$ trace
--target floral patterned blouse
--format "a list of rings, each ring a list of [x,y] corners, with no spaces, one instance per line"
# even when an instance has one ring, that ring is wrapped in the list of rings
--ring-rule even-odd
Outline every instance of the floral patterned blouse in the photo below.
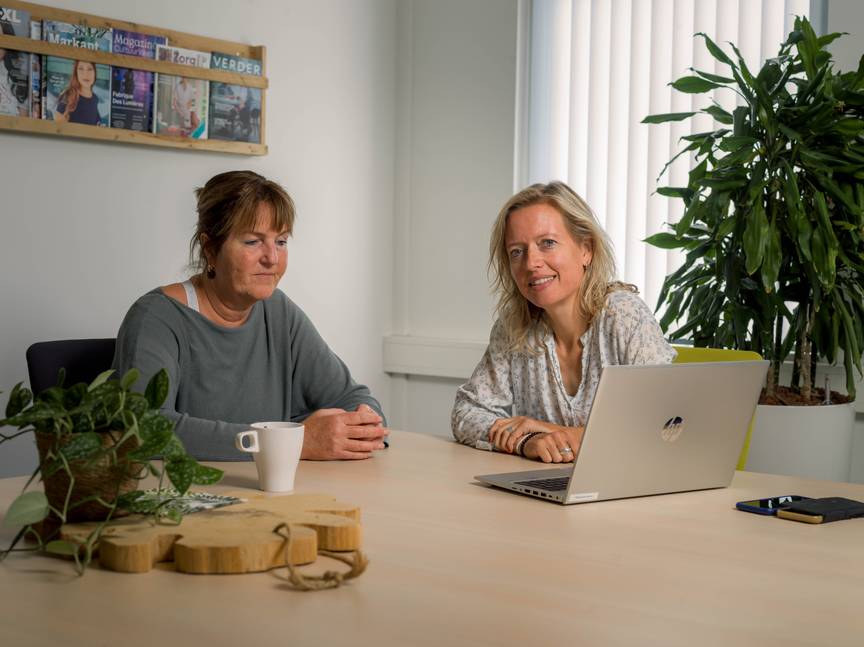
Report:
[[[569,396],[564,387],[552,331],[547,327],[542,340],[542,353],[508,352],[503,324],[497,320],[491,331],[489,346],[469,381],[458,389],[451,417],[452,432],[459,442],[481,449],[493,449],[488,440],[488,430],[496,419],[517,416],[524,416],[564,426],[584,426],[604,367],[608,365],[637,364],[664,364],[672,362],[677,353],[663,337],[662,332],[650,309],[638,295],[628,290],[617,290],[609,293],[604,307],[581,338],[582,346],[582,380],[575,395]]]

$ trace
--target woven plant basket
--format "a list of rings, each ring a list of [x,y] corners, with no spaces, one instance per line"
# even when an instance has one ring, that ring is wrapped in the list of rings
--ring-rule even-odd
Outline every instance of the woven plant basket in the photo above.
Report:
[[[78,505],[79,501],[95,496],[111,504],[119,495],[135,490],[144,467],[141,463],[133,462],[126,458],[127,454],[139,446],[140,442],[133,436],[116,449],[116,462],[110,454],[87,460],[71,461],[69,465],[74,481],[66,522],[99,521],[106,519],[111,509],[95,499]],[[50,475],[43,474],[44,490],[50,506],[62,511],[68,492],[70,480],[65,469],[61,468]],[[59,449],[71,440],[71,434],[60,437],[49,433],[35,432],[41,467],[45,468],[54,461]],[[115,445],[123,435],[120,431],[100,433],[103,448]]]

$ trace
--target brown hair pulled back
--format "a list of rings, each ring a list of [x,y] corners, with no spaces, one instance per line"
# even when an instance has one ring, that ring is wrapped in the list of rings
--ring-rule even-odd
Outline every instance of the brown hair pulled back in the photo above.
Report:
[[[215,175],[202,187],[196,189],[198,221],[190,243],[190,266],[201,273],[207,269],[207,256],[215,257],[232,231],[254,229],[258,216],[258,207],[263,203],[269,204],[273,211],[272,229],[292,234],[295,215],[295,206],[289,194],[279,184],[251,171],[246,170],[225,172]]]

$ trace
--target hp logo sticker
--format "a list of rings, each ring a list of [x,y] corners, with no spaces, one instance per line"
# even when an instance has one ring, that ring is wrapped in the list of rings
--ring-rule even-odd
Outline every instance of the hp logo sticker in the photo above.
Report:
[[[676,441],[680,436],[684,429],[683,419],[679,416],[671,418],[665,423],[661,432],[661,436],[663,440],[671,443]]]

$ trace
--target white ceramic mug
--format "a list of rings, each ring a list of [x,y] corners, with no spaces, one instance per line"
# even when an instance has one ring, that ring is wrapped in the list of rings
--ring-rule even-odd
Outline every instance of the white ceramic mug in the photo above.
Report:
[[[293,490],[296,471],[300,459],[304,436],[304,425],[300,423],[278,422],[258,422],[251,425],[252,429],[238,433],[235,438],[235,446],[241,451],[253,454],[258,474],[260,489],[270,492],[289,492]],[[249,438],[249,445],[245,446],[243,441]]]

